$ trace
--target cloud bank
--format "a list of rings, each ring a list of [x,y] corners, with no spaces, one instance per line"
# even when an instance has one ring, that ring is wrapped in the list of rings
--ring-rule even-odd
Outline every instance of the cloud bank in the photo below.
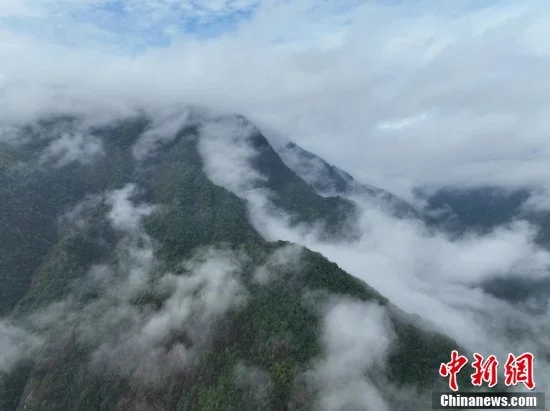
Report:
[[[130,12],[161,22],[177,9],[199,9],[194,2],[163,3],[135,1],[121,2],[122,10],[107,10],[105,1],[52,2],[48,8],[30,2],[2,3],[0,7],[4,15],[47,12],[70,18],[81,34],[72,46],[8,22],[5,17],[0,22],[0,102],[4,109],[1,116],[2,123],[27,120],[36,112],[90,110],[125,112],[135,106],[170,107],[177,103],[192,103],[242,113],[265,128],[271,128],[367,182],[409,197],[414,186],[450,184],[466,185],[493,184],[547,188],[549,153],[546,136],[549,126],[546,99],[550,85],[546,75],[550,63],[545,37],[549,7],[545,1],[531,0],[518,4],[501,0],[487,4],[468,2],[447,2],[444,8],[434,1],[389,3],[350,1],[342,3],[305,1],[283,2],[274,7],[270,2],[263,2],[238,25],[212,38],[197,37],[191,29],[160,45],[151,40],[137,53],[123,47],[112,51],[109,35],[90,45],[84,27],[105,29],[99,15]],[[204,3],[205,14],[249,10],[249,2]],[[93,8],[97,14],[81,14],[79,20],[70,16]],[[131,16],[134,25],[148,26]]]

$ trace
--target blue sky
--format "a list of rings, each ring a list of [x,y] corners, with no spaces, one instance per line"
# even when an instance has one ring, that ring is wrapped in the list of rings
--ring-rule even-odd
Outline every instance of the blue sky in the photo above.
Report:
[[[0,28],[49,40],[57,43],[79,45],[107,45],[137,51],[150,47],[167,46],[180,37],[201,39],[210,38],[233,32],[241,23],[245,23],[253,17],[260,7],[288,8],[292,2],[284,0],[104,0],[0,0]],[[345,17],[362,5],[369,3],[400,8],[403,13],[415,13],[433,5],[435,1],[415,0],[313,0],[294,2],[303,10],[304,25],[327,19],[331,19],[340,23],[345,22]],[[446,2],[446,6],[439,10],[466,9],[478,8],[494,2],[485,0],[475,1],[467,0],[458,2]],[[281,32],[285,30],[283,21]]]
[[[169,45],[174,38],[184,35],[200,38],[209,38],[235,29],[239,23],[250,18],[259,4],[256,0],[225,0],[205,1],[185,0],[181,1],[163,0],[84,0],[80,1],[62,0],[38,1],[26,0],[0,0],[0,27],[14,32],[38,37],[62,44],[83,44],[98,45],[109,43],[123,47],[136,48]]]

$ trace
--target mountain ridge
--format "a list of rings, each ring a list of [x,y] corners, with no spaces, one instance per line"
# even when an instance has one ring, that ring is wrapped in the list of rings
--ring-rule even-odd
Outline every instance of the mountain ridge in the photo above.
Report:
[[[249,408],[303,410],[323,408],[334,384],[351,378],[355,384],[378,387],[391,409],[418,409],[418,405],[397,394],[402,389],[419,390],[428,395],[439,365],[458,344],[447,337],[418,327],[415,322],[398,313],[386,298],[321,255],[300,246],[266,240],[251,223],[246,201],[208,178],[199,142],[205,132],[193,122],[179,125],[172,135],[153,135],[150,121],[140,117],[84,131],[65,119],[47,121],[40,131],[22,135],[30,142],[14,148],[24,161],[22,167],[0,169],[3,224],[13,224],[22,229],[0,242],[2,256],[12,256],[1,265],[0,291],[13,300],[4,306],[4,316],[24,332],[45,342],[22,356],[9,374],[0,370],[1,410],[117,409],[136,410],[237,409]],[[337,226],[348,229],[343,214],[331,214],[337,206],[350,207],[347,200],[322,196],[286,166],[266,138],[253,128],[251,144],[260,155],[252,159],[253,166],[268,177],[268,185],[246,186],[245,190],[270,189],[275,207],[295,216],[291,223],[306,224],[325,219],[327,236]],[[367,344],[356,361],[359,370],[341,375],[322,371],[343,354],[330,328],[341,313],[350,313],[380,332],[379,339],[351,339],[348,344]],[[135,148],[142,137],[153,136],[152,154],[136,160]],[[246,389],[236,372],[244,366],[245,375],[261,375],[264,383]],[[362,406],[357,397],[342,397],[344,410]],[[417,400],[427,406],[432,398],[424,395]],[[361,358],[372,350],[373,362]],[[20,265],[24,260],[28,263],[23,274]],[[48,161],[35,163],[47,154]],[[90,141],[80,138],[90,132]],[[387,365],[378,364],[387,357]]]

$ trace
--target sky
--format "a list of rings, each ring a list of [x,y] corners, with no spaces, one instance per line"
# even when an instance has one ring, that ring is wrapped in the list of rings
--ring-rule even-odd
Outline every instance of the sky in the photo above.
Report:
[[[190,104],[246,115],[270,138],[287,138],[352,174],[357,179],[410,198],[414,187],[429,185],[471,186],[493,184],[511,188],[530,186],[542,191],[537,201],[547,208],[550,189],[550,105],[549,3],[541,0],[509,1],[324,1],[302,0],[285,1],[59,0],[0,0],[0,127],[25,123],[42,114],[80,112],[99,119],[126,113],[142,107],[158,114],[160,134],[169,140],[183,116],[172,113]],[[537,278],[547,276],[550,254],[534,245],[532,228],[523,223],[499,228],[489,234],[453,240],[440,233],[430,233],[414,222],[399,220],[357,198],[362,214],[358,226],[364,236],[355,245],[325,243],[313,229],[299,230],[269,212],[267,196],[246,190],[251,172],[247,145],[227,146],[231,123],[220,129],[206,129],[201,148],[209,179],[247,199],[255,226],[267,238],[289,240],[318,251],[356,277],[365,280],[403,310],[427,319],[470,349],[501,354],[517,349],[548,353],[548,311],[537,315],[487,295],[478,286],[484,280],[524,272]],[[386,326],[386,314],[377,306],[363,306],[343,301],[327,311],[323,341],[327,355],[316,364],[317,379],[328,389],[324,409],[339,409],[341,397],[332,392],[334,368],[357,379],[344,397],[361,403],[374,387],[348,364],[370,365],[373,359],[363,357],[366,350],[382,355],[392,337]],[[98,354],[99,361],[130,347],[128,355],[138,357],[156,341],[151,330],[170,331],[174,313],[181,316],[181,305],[197,284],[180,283],[168,275],[166,281],[178,292],[164,317],[137,318],[131,332],[143,333],[144,346],[125,347],[112,340]],[[82,152],[102,155],[97,142],[77,136],[62,136],[45,152],[45,161],[65,153],[60,163],[80,158]],[[122,230],[134,229],[140,217],[154,210],[127,202],[132,186],[112,194],[113,220]],[[233,275],[217,269],[233,258],[221,253],[214,261],[213,278],[206,279],[201,263],[193,263],[196,281],[207,281],[216,296],[220,280]],[[140,273],[151,269],[152,251],[131,252],[136,261],[128,270],[130,281],[140,282]],[[0,340],[15,348],[15,332],[0,322]],[[550,365],[541,362],[537,379],[548,386]],[[190,300],[189,312],[202,311],[201,301]],[[133,152],[137,157],[151,147],[145,142]],[[241,296],[239,283],[234,285],[234,294]],[[519,337],[510,339],[511,328]],[[364,350],[349,350],[359,344]]]
[[[359,1],[287,1],[221,0],[214,1],[0,0],[0,103],[3,107],[2,119],[12,121],[28,119],[37,112],[100,107],[107,111],[122,110],[135,105],[154,107],[196,104],[246,115],[263,128],[296,142],[364,181],[410,198],[414,186],[499,184],[514,187],[528,185],[547,190],[550,171],[546,165],[550,155],[547,139],[550,117],[546,101],[550,85],[547,74],[550,62],[546,23],[550,8],[545,1]]]

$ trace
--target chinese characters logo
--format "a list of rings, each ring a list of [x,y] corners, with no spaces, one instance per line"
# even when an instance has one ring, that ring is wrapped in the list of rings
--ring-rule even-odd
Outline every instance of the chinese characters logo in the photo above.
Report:
[[[535,388],[534,375],[534,354],[527,352],[517,356],[510,353],[504,366],[505,378],[505,386],[514,386],[523,383],[527,389],[532,390]],[[495,356],[491,355],[485,358],[478,353],[473,353],[474,361],[470,364],[474,370],[471,376],[472,385],[476,386],[480,386],[485,382],[490,387],[497,386],[499,362]],[[468,358],[453,350],[451,354],[451,358],[449,362],[441,364],[439,370],[440,377],[449,378],[449,386],[451,390],[458,391],[457,375],[469,362]]]

